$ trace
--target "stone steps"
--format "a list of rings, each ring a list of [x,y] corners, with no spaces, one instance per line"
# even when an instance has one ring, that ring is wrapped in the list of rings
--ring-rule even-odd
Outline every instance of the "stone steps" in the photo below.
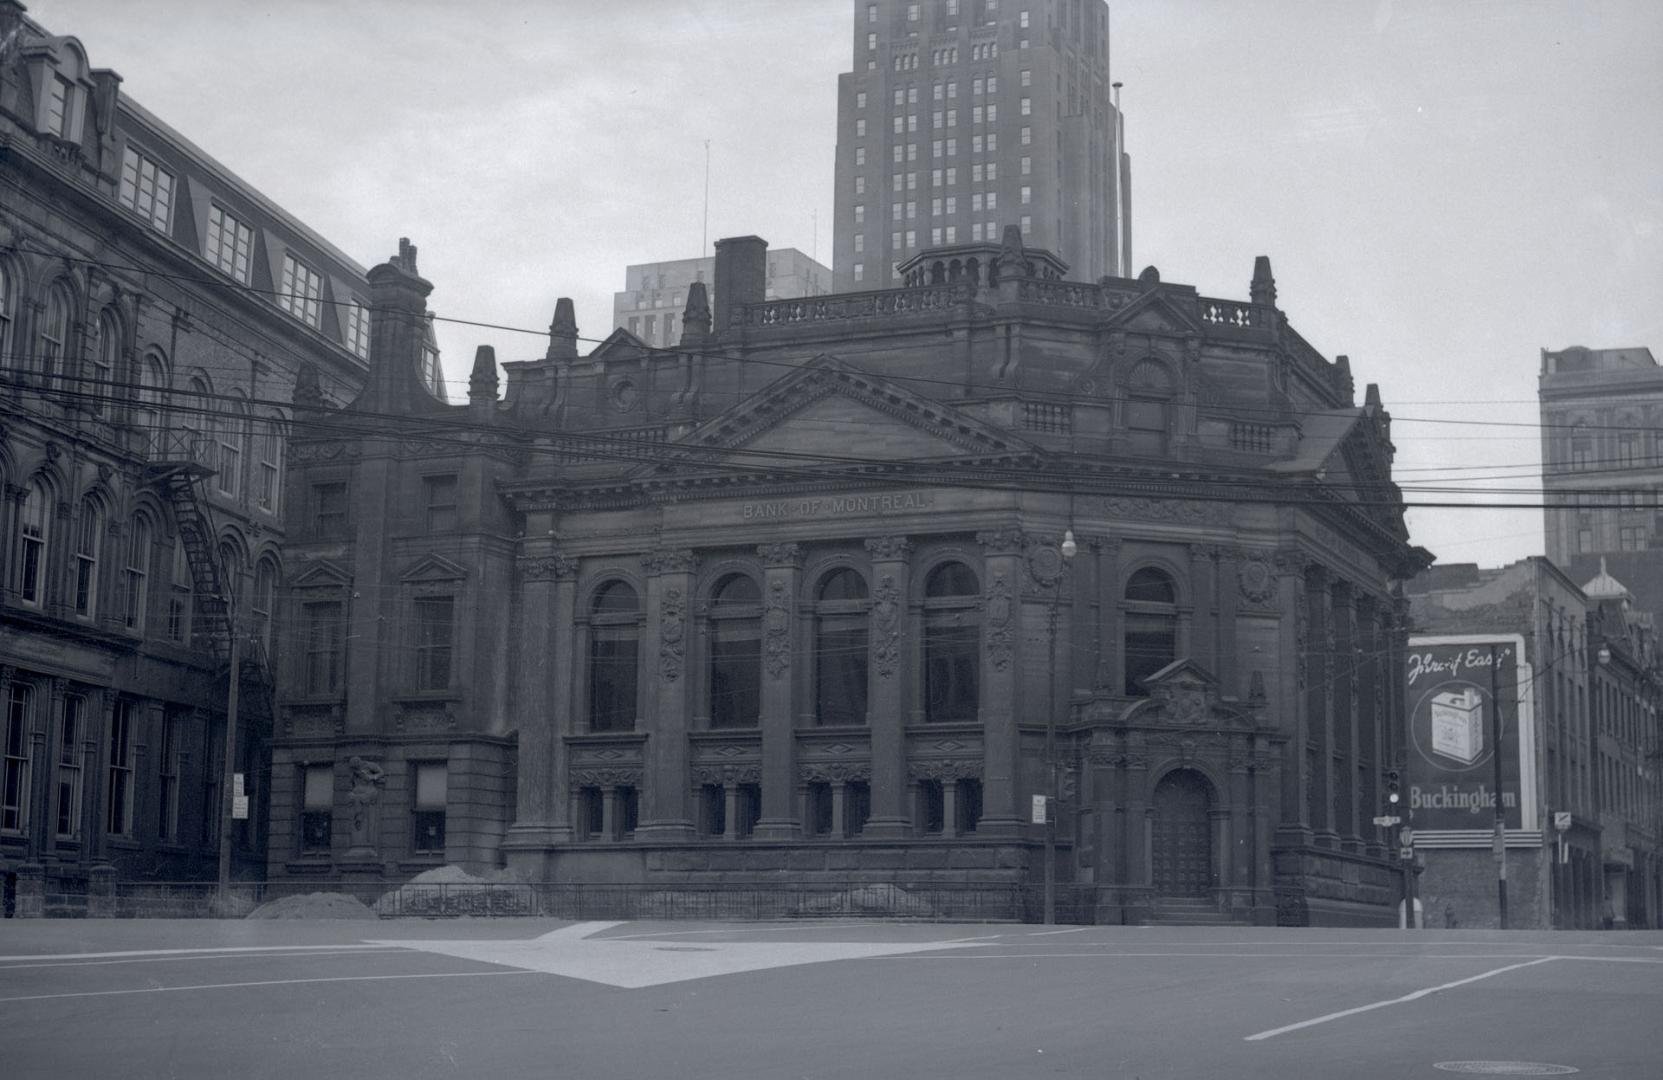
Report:
[[[1187,897],[1161,897],[1156,899],[1153,913],[1149,921],[1149,925],[1176,926],[1228,926],[1239,925],[1238,921],[1229,914],[1219,910],[1213,901],[1207,898]]]

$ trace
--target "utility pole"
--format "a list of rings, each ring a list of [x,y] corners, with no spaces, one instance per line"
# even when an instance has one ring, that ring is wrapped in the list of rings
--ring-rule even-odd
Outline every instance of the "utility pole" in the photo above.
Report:
[[[230,670],[222,769],[218,869],[218,891],[221,914],[229,913],[230,887],[230,871],[235,798],[234,786],[237,744],[240,680],[240,636],[237,630],[233,588],[227,583],[226,616],[229,639]]]
[[[1497,868],[1498,906],[1499,929],[1508,929],[1508,906],[1505,845],[1506,817],[1503,796],[1503,731],[1497,646],[1490,644],[1490,671],[1492,714],[1492,740],[1494,800],[1494,856]]]

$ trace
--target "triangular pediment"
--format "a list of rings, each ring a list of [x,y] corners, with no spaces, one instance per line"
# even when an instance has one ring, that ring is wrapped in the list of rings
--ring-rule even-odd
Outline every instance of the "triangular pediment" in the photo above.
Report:
[[[862,371],[830,355],[823,354],[709,421],[666,448],[682,467],[710,467],[729,462],[755,465],[768,461],[770,455],[791,455],[780,460],[795,469],[824,463],[836,466],[867,461],[888,463],[1019,456],[1039,452],[1037,447],[1012,433],[890,381]],[[674,465],[645,467],[642,474],[673,469]]]
[[[609,359],[639,359],[650,347],[636,335],[623,328],[616,328],[585,357],[591,361],[603,361]]]
[[[419,558],[401,573],[399,579],[406,583],[417,583],[435,581],[453,581],[465,578],[468,573],[466,567],[440,555],[429,553]]]
[[[297,569],[289,583],[291,588],[344,588],[352,583],[352,575],[348,569],[330,560],[319,559],[308,562]]]
[[[1187,335],[1200,333],[1203,328],[1190,313],[1157,290],[1143,294],[1127,304],[1111,317],[1108,324],[1113,330],[1159,335]]]

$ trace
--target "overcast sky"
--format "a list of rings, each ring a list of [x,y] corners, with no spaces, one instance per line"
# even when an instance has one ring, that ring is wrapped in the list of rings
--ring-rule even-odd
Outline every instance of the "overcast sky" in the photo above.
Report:
[[[1245,299],[1255,255],[1271,256],[1283,311],[1324,355],[1348,354],[1359,386],[1376,381],[1392,414],[1400,484],[1442,479],[1507,477],[1530,502],[1540,458],[1535,399],[1540,348],[1647,346],[1663,359],[1663,2],[1595,0],[1126,0],[1112,5],[1113,70],[1123,89],[1132,172],[1133,261],[1209,295]],[[368,267],[412,238],[438,314],[517,327],[546,328],[557,296],[572,296],[583,336],[604,337],[625,264],[698,255],[702,238],[705,139],[710,141],[709,239],[749,233],[829,259],[837,75],[851,66],[850,0],[353,0],[32,0],[29,12],[52,32],[80,37],[94,66],[116,69],[125,91]],[[1446,562],[1500,563],[1543,551],[1539,511],[1411,509],[1411,537]],[[541,356],[539,337],[442,324],[438,330],[453,393],[462,392],[475,345],[493,343],[501,360]]]

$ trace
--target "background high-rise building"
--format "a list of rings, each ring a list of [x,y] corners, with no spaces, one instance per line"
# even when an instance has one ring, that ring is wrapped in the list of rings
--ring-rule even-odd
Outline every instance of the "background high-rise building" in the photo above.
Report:
[[[681,340],[681,320],[686,304],[688,288],[694,282],[706,283],[708,303],[715,304],[714,256],[627,265],[625,289],[614,294],[613,326],[626,329],[651,347],[673,347]],[[766,252],[766,299],[773,300],[822,295],[831,292],[832,271],[798,249],[788,248]]]
[[[1596,348],[1572,347],[1557,351],[1542,350],[1539,396],[1544,471],[1546,554],[1579,582],[1586,582],[1605,568],[1632,591],[1635,607],[1663,617],[1663,370],[1647,347]]]
[[[1070,278],[1085,280],[1130,274],[1129,159],[1109,61],[1109,7],[1100,0],[855,0],[853,70],[840,76],[835,206],[834,278],[838,291],[899,285],[898,265],[926,247],[979,241],[998,242],[1006,225],[1020,225],[1026,245],[1050,250],[1070,265]]]

